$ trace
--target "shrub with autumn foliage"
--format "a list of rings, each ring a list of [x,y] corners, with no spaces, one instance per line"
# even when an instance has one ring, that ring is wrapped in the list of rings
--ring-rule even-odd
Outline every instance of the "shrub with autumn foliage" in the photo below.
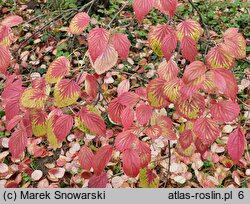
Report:
[[[202,155],[215,143],[227,144],[228,163],[233,162],[236,166],[240,161],[246,149],[245,129],[239,125],[233,132],[228,135],[226,141],[221,139],[223,125],[230,123],[236,123],[239,117],[240,109],[237,98],[238,87],[234,75],[231,71],[235,64],[235,59],[242,59],[246,57],[246,41],[237,28],[230,28],[224,31],[222,36],[211,37],[211,31],[201,18],[199,23],[192,19],[181,19],[177,22],[173,22],[173,17],[178,6],[178,0],[132,0],[132,7],[139,24],[143,24],[145,18],[152,8],[157,9],[169,18],[166,24],[151,25],[148,35],[148,45],[158,57],[159,66],[153,79],[144,79],[141,87],[131,88],[129,78],[125,79],[118,85],[117,92],[107,101],[105,97],[110,94],[104,81],[107,73],[123,61],[127,60],[133,40],[116,28],[111,28],[116,15],[107,26],[88,27],[92,23],[87,11],[79,11],[71,20],[68,25],[68,32],[70,36],[87,36],[84,43],[88,47],[85,53],[81,53],[84,66],[76,68],[72,64],[71,57],[62,56],[55,58],[41,77],[34,78],[28,83],[24,80],[24,76],[20,73],[14,73],[10,66],[13,56],[10,51],[14,35],[11,28],[22,23],[24,19],[15,15],[11,15],[3,19],[0,23],[0,71],[6,78],[1,96],[6,118],[6,129],[11,133],[8,144],[12,162],[22,159],[29,147],[28,138],[36,138],[40,137],[47,142],[47,148],[56,151],[62,149],[67,142],[66,137],[72,133],[81,143],[80,151],[75,156],[82,169],[81,175],[88,180],[88,187],[106,187],[109,178],[106,172],[108,168],[117,169],[129,177],[140,177],[139,187],[159,187],[160,183],[166,181],[167,174],[163,174],[162,179],[157,173],[157,156],[154,149],[153,143],[157,141],[162,143],[161,154],[166,155],[174,148],[181,158],[188,158],[197,153]],[[33,158],[46,157],[39,148],[33,154]],[[126,1],[118,14],[131,2]],[[179,59],[185,62],[180,67],[178,63]],[[206,50],[202,49],[201,44],[205,45]]]

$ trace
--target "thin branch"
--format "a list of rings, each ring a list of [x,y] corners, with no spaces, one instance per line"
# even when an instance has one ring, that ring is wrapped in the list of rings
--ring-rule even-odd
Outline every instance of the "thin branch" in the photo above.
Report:
[[[86,7],[91,6],[93,3],[94,2],[97,0],[93,0],[89,2],[82,6],[78,11],[79,12],[83,11]]]
[[[210,36],[208,26],[204,23],[202,15],[199,10],[195,5],[192,0],[188,0],[192,7],[198,14],[200,21],[200,22],[205,29],[206,35],[209,40],[210,38]]]
[[[103,93],[101,85],[97,80],[98,88],[98,95],[97,99],[95,103],[96,106],[100,100],[100,96],[102,96],[104,101],[105,101],[106,105],[108,105],[108,103]]]
[[[42,31],[55,21],[61,18],[64,14],[68,12],[68,10],[65,10],[65,11],[61,13],[47,23],[41,28],[36,31],[29,37],[22,42],[19,46],[15,52],[18,53],[18,52],[23,46],[26,42],[27,42],[37,34]],[[93,0],[84,5],[77,11],[78,10],[73,10],[68,13],[69,14],[71,14],[82,11],[87,7],[91,5],[95,0]]]
[[[87,13],[88,15],[93,5],[96,0],[93,0],[91,4],[88,9]]]
[[[170,140],[168,140],[168,167],[166,176],[166,180],[164,186],[165,189],[167,187],[167,183],[169,183],[170,170],[171,162],[171,153]]]
[[[176,58],[176,64],[178,64],[178,60],[180,52],[180,45],[181,44],[177,43],[178,49],[177,50],[177,54],[175,60]]]
[[[110,28],[112,23],[113,23],[113,22],[123,9],[127,6],[130,1],[131,0],[127,1],[115,15],[111,20],[107,26],[108,27]]]
[[[22,42],[19,46],[15,52],[18,53],[19,49],[21,49],[26,42],[27,42],[37,34],[42,31],[52,23],[60,18],[62,18],[60,17],[64,14],[62,13],[58,15],[47,23],[41,28],[36,31],[29,37]]]

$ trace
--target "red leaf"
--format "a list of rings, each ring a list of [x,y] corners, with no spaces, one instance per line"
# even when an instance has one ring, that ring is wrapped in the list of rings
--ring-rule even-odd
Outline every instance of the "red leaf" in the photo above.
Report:
[[[213,73],[211,70],[205,73],[205,79],[203,84],[201,88],[204,92],[211,94],[214,93],[214,92],[216,88],[216,87],[213,81]]]
[[[139,96],[141,97],[139,98],[146,100],[147,98],[147,93],[146,88],[138,87],[140,88],[136,88],[135,91],[135,93]]]
[[[200,61],[195,61],[193,62],[185,68],[185,70],[183,76],[183,82],[186,83],[187,83],[198,78],[199,77],[205,74],[206,70],[206,67],[204,63]]]
[[[91,177],[88,183],[88,187],[91,188],[106,188],[106,186],[108,182],[107,174],[104,172],[103,172],[99,175],[95,175]]]
[[[207,65],[211,68],[217,69],[218,68],[222,68],[229,69],[233,67],[235,62],[234,58],[224,50],[222,44],[220,44],[210,50],[207,55],[206,58]]]
[[[156,9],[157,9],[163,13],[169,15],[169,14],[168,10],[165,10],[162,5],[161,0],[154,0],[153,4]]]
[[[19,115],[20,110],[19,101],[19,97],[16,97],[12,98],[8,99],[8,100],[5,107],[6,121],[9,121],[17,115]]]
[[[171,119],[165,115],[159,115],[156,119],[156,124],[160,125],[158,126],[163,126],[167,128],[172,128],[173,126]]]
[[[78,116],[79,114],[80,118],[90,131],[98,135],[105,136],[106,134],[106,127],[105,123],[102,118],[102,117],[95,113],[89,110],[85,107],[84,107],[79,111]]]
[[[46,134],[47,130],[47,121],[48,117],[47,113],[43,110],[39,109],[33,109],[30,114],[30,117],[32,125],[32,131],[35,136],[42,136]]]
[[[192,38],[188,36],[184,36],[181,42],[180,46],[181,52],[184,58],[190,61],[191,62],[193,62],[195,60],[196,56],[198,53],[198,49],[195,42]]]
[[[41,89],[46,91],[46,82],[44,78],[37,78],[33,80],[32,81],[32,88],[37,89]]]
[[[22,116],[21,115],[18,115],[14,116],[11,120],[7,121],[6,128],[9,132],[10,131],[22,120]]]
[[[196,148],[199,153],[204,154],[208,149],[209,145],[208,144],[204,144],[201,139],[197,137],[195,141],[195,143],[194,143]]]
[[[237,118],[240,112],[240,108],[238,104],[234,102],[230,101],[220,101],[222,102],[214,103],[213,103],[210,109],[211,114],[213,118],[220,122],[224,123],[227,122],[231,122]]]
[[[20,96],[24,89],[22,86],[22,79],[14,74],[9,76],[8,75],[5,85],[5,87],[1,95],[2,98],[4,99],[8,99],[16,97],[20,97]]]
[[[118,54],[115,49],[113,44],[109,41],[110,35],[108,31],[107,31],[103,28],[93,28],[89,33],[88,41],[89,45],[88,46],[90,58],[90,60],[97,74],[102,74],[107,71],[111,68],[116,64],[118,58]]]
[[[149,185],[154,182],[155,178],[157,178],[157,176],[152,170],[148,169],[147,168],[146,172],[148,183]]]
[[[184,36],[188,36],[192,38],[195,42],[197,42],[202,34],[203,30],[201,27],[201,25],[197,22],[191,19],[187,19],[178,24],[177,29],[177,34],[178,40],[182,41],[182,40]]]
[[[126,107],[126,106],[121,104],[119,98],[115,98],[109,103],[107,111],[109,116],[111,120],[115,123],[121,124],[122,123],[121,120],[121,115],[123,111]]]
[[[211,70],[212,74],[212,78],[213,82],[219,91],[223,93],[223,95],[224,95],[232,99],[233,100],[235,100],[238,90],[238,88],[236,80],[234,76],[229,70],[221,69],[215,69]]]
[[[88,25],[90,21],[90,18],[87,13],[83,12],[80,12],[76,14],[71,21],[69,27],[69,32],[72,34],[81,34],[83,31]]]
[[[153,5],[153,0],[133,0],[133,9],[136,15],[137,20],[141,23],[144,17],[148,14],[151,9]]]
[[[95,175],[100,175],[103,171],[110,160],[112,156],[113,148],[111,145],[107,145],[105,146],[100,148],[96,153],[93,158],[93,166]]]
[[[124,128],[125,129],[127,129],[131,127],[133,123],[134,119],[134,110],[129,106],[128,106],[122,111],[121,116],[121,121]]]
[[[128,79],[124,79],[126,80],[121,81],[119,85],[118,86],[117,90],[118,96],[122,95],[124,93],[129,91],[130,87],[130,83]]]
[[[170,39],[170,36],[169,34],[171,34],[172,38],[175,34],[175,32],[173,28],[167,24],[163,24],[163,25],[152,26],[148,35],[149,45],[158,56],[162,56],[164,54],[162,49],[163,47],[165,52],[167,59],[172,51],[173,48],[174,50],[174,44],[175,40],[174,39]],[[169,40],[171,40],[170,46],[171,44],[171,50],[165,50],[168,49],[165,44],[169,42]],[[166,37],[167,37],[165,40],[163,39]]]
[[[129,47],[130,49],[131,44],[126,35],[121,33],[117,33],[112,36],[112,42],[116,51],[117,51],[119,55],[122,59],[122,60],[126,60],[128,56],[129,52]]]
[[[224,43],[222,43],[222,45],[223,49],[235,58],[239,59],[247,57],[246,56],[246,41],[242,34],[238,33],[238,28],[230,28],[226,30],[223,36],[224,38]]]
[[[165,60],[160,64],[158,69],[157,72],[159,76],[159,78],[163,79],[167,81],[169,81],[177,77],[179,72],[180,72],[180,70],[176,63],[171,59],[168,62]]]
[[[11,153],[13,158],[17,158],[20,154],[24,152],[24,151],[27,146],[27,134],[25,130],[26,129],[19,129],[12,133],[12,134],[9,140],[9,149]]]
[[[63,56],[56,58],[50,65],[45,76],[46,81],[49,83],[55,83],[62,79],[63,77],[68,75],[70,70],[70,63],[69,59]]]
[[[154,125],[156,125],[160,127],[162,131],[162,136],[169,140],[176,140],[176,136],[173,130],[173,125],[171,119],[169,118],[165,115],[161,115],[159,116],[155,118],[154,117],[152,121],[151,119],[151,124]]]
[[[220,136],[220,129],[218,123],[214,120],[210,118],[198,118],[194,123],[194,131],[197,136],[197,137],[201,139],[202,143],[206,144],[210,144],[216,139]]]
[[[162,130],[158,125],[154,125],[150,127],[149,127],[145,130],[145,134],[149,137],[153,139],[156,139],[161,136],[162,132]]]
[[[16,15],[13,15],[9,16],[5,18],[4,19],[1,23],[3,25],[10,27],[16,26],[23,22],[23,21],[22,17]]]
[[[73,117],[71,115],[67,115],[66,114],[59,116],[56,120],[54,126],[53,124],[54,133],[58,139],[59,141],[63,141],[70,132],[71,129],[73,125]]]
[[[194,94],[198,92],[204,83],[206,75],[204,74],[195,79],[187,83],[188,84],[182,83],[181,86],[180,90],[181,94],[181,95],[183,99],[186,99],[190,97]]]
[[[205,101],[204,97],[200,94],[197,94],[199,93],[193,95],[188,99],[184,99],[180,98],[177,102],[176,105],[176,109],[178,113],[179,114],[184,117],[190,119],[195,119],[203,113],[205,109]]]
[[[178,78],[176,76],[176,78],[169,81],[165,83],[163,89],[164,87],[164,93],[166,96],[168,101],[175,102],[176,102],[176,99],[177,101],[180,95],[180,90],[182,81]]]
[[[93,76],[88,74],[86,75],[85,84],[85,88],[86,92],[91,98],[95,99],[97,97],[98,91],[98,86],[96,78]]]
[[[10,27],[3,25],[2,26],[0,22],[0,44],[6,48],[7,49],[9,49],[11,44],[12,44],[15,39],[14,38],[14,34],[11,29]]]
[[[4,46],[5,47],[10,47],[8,46],[12,43],[11,34],[11,30],[8,26],[2,25],[0,22],[0,44]],[[7,41],[9,42],[6,42]],[[5,44],[6,43],[8,44]]]
[[[177,8],[178,2],[178,0],[160,0],[160,2],[164,10],[168,11],[168,12],[170,16],[174,16],[174,14]]]
[[[93,161],[94,155],[91,149],[89,148],[85,145],[83,147],[82,145],[80,152],[79,150],[78,159],[80,163],[82,168],[89,171],[93,165]]]
[[[165,94],[164,93],[164,86],[166,82],[165,80],[158,78],[151,80],[148,86],[147,87],[147,97],[149,102],[152,107],[160,109],[161,108],[165,107],[170,104],[169,103]]]
[[[126,92],[122,94],[118,97],[119,102],[123,105],[127,106],[131,106],[132,107],[136,105],[136,104],[140,99],[140,98],[136,93],[132,92]]]
[[[23,119],[21,122],[21,128],[23,124],[23,126],[26,132],[27,136],[28,137],[32,137],[33,133],[32,131],[32,127],[30,117],[30,111],[26,111],[24,114]]]
[[[136,146],[137,146],[136,150],[139,155],[141,162],[141,168],[143,168],[147,166],[151,160],[151,151],[149,145],[147,143],[140,141],[138,141]]]
[[[171,56],[172,56],[172,52],[176,49],[177,43],[177,37],[175,32],[168,34],[167,34],[164,38],[162,42],[161,47],[163,53],[166,59],[166,60],[170,60]]]
[[[236,165],[238,162],[241,158],[244,152],[245,147],[246,143],[246,140],[242,129],[240,128],[238,128],[232,132],[229,136],[229,138],[227,144],[227,149],[230,156]]]
[[[116,64],[118,58],[118,54],[114,47],[114,45],[110,42],[109,41],[110,35],[108,31],[107,31],[103,28],[95,28],[90,31],[88,39],[88,46],[90,58],[92,64],[97,74],[101,74],[105,72],[111,68]]]
[[[76,102],[80,96],[81,91],[80,88],[80,87],[74,80],[70,79],[63,79],[59,81],[55,86],[54,92],[55,104],[58,107],[63,107],[71,105],[76,103]],[[47,98],[47,94],[45,94],[45,98]]]
[[[0,43],[0,72],[4,74],[6,74],[6,72],[11,60],[11,55],[8,49],[7,49],[2,45]]]
[[[123,168],[125,174],[130,177],[135,177],[139,174],[140,166],[141,168],[141,163],[139,155],[135,150],[131,149],[126,149],[128,150],[125,150],[122,156]]]
[[[179,141],[182,148],[185,149],[187,148],[192,144],[193,140],[193,134],[191,130],[185,130],[180,136]]]
[[[88,43],[88,47],[90,56],[93,63],[94,64],[97,58],[102,54],[103,54],[108,44],[109,38],[109,32],[107,31],[103,28],[94,28],[89,32]]]
[[[143,103],[139,105],[136,109],[136,117],[139,124],[144,125],[149,121],[152,115],[153,111],[151,107],[152,106],[147,105]]]
[[[119,133],[115,140],[115,146],[118,151],[122,152],[126,150],[127,149],[133,148],[132,147],[132,146],[135,142],[137,138],[136,137],[133,133],[130,132],[132,131],[125,131],[120,133]]]
[[[97,74],[102,74],[112,68],[116,63],[118,59],[118,54],[114,47],[112,43],[109,43],[106,47],[103,53],[96,59],[94,63],[91,60],[92,65],[94,68]]]

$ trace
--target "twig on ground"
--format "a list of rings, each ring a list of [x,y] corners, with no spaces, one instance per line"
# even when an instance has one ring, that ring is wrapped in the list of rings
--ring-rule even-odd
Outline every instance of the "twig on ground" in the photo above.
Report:
[[[67,10],[65,10],[65,11],[61,13],[52,19],[41,28],[36,31],[29,37],[22,42],[19,46],[15,52],[15,53],[19,53],[18,52],[23,46],[23,45],[27,42],[37,34],[47,28],[50,24],[59,19],[66,13],[69,11]],[[67,14],[76,14],[74,13],[82,11],[86,8],[92,4],[95,0],[93,0],[84,5],[78,10],[72,10]]]
[[[116,18],[120,13],[128,4],[130,1],[131,0],[128,0],[121,8],[115,15],[111,20],[107,26],[109,28],[111,28],[111,25]]]

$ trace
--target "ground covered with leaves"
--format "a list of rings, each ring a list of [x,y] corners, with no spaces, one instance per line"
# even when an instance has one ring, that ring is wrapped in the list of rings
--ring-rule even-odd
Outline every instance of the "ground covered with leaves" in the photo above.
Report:
[[[90,110],[103,120],[107,129],[104,137],[97,138],[95,131],[79,122],[72,129],[59,144],[44,136],[32,136],[27,138],[27,149],[20,155],[14,158],[9,146],[10,136],[15,134],[11,124],[6,123],[5,105],[0,105],[0,187],[76,187],[100,187],[98,178],[102,176],[102,172],[96,173],[99,169],[95,165],[89,166],[84,162],[92,157],[101,148],[106,147],[105,158],[112,157],[104,168],[108,178],[104,182],[104,186],[114,188],[163,187],[215,187],[219,188],[230,187],[250,188],[250,108],[249,89],[250,85],[249,52],[249,4],[245,1],[232,1],[206,0],[194,1],[195,7],[186,1],[179,1],[177,10],[171,21],[174,27],[184,19],[190,18],[207,26],[212,44],[202,37],[197,44],[202,53],[197,55],[197,59],[204,60],[207,49],[220,42],[215,41],[230,27],[236,27],[244,35],[247,45],[247,58],[237,59],[231,71],[237,79],[238,91],[236,98],[241,108],[238,119],[221,124],[221,136],[208,148],[198,151],[188,148],[184,151],[176,141],[179,137],[179,133],[184,131],[187,120],[175,111],[175,106],[170,102],[166,108],[158,110],[157,114],[165,115],[171,118],[176,139],[167,139],[162,136],[156,138],[148,137],[149,133],[144,133],[145,127],[136,129],[138,137],[150,148],[150,162],[136,174],[130,167],[122,167],[123,163],[128,163],[132,166],[137,165],[130,161],[125,162],[121,157],[122,151],[116,139],[117,135],[121,134],[123,127],[114,122],[116,116],[110,117],[108,110],[114,99],[129,91],[135,91],[140,97],[142,101],[147,99],[145,88],[159,73],[159,66],[165,58],[157,55],[157,50],[153,51],[148,40],[148,34],[152,26],[169,22],[169,17],[156,9],[152,9],[141,23],[137,21],[130,1],[114,0],[97,3],[96,1],[56,0],[38,0],[34,1],[22,0],[0,0],[0,22],[6,17],[12,15],[20,15],[24,21],[16,27],[12,27],[13,37],[13,43],[10,49],[12,56],[9,72],[22,77],[22,87],[31,87],[31,81],[45,76],[51,63],[59,57],[65,57],[69,59],[71,68],[67,79],[75,78],[78,84],[86,84],[87,80],[91,81],[93,77],[98,79],[93,91],[86,90],[81,92],[81,98],[85,98],[90,105],[85,110],[72,106],[65,107],[60,100],[56,103],[58,107],[62,107],[63,113],[72,113]],[[127,36],[131,44],[130,51],[126,60],[118,59],[118,63],[105,73],[101,73],[101,80],[92,67],[88,55],[88,33],[97,26],[113,31],[118,30]],[[246,139],[246,147],[242,156],[236,164],[225,149],[229,134],[233,133],[238,127],[242,127],[242,131]],[[69,25],[71,20],[79,10],[84,11],[92,18],[84,33],[74,35],[69,32]],[[176,49],[173,54],[177,58],[176,63],[183,74],[188,61],[181,55],[180,50]],[[0,88],[1,94],[6,86],[7,78],[5,74],[0,74]],[[136,117],[140,124],[145,124],[144,118]],[[147,109],[148,105],[141,103],[141,109]],[[53,101],[47,101],[48,108],[52,107]],[[78,100],[78,105],[83,107],[85,102]],[[65,115],[61,128],[68,119]],[[101,136],[103,131],[101,127],[97,131]],[[84,144],[88,144],[88,149],[83,149]],[[109,148],[113,146],[119,147],[115,150]],[[122,121],[123,126],[127,125],[126,121]],[[132,140],[132,135],[126,135]],[[92,178],[91,186],[88,182]],[[125,154],[133,154],[132,151]],[[101,123],[97,117],[96,121]],[[96,175],[92,176],[94,170]]]

